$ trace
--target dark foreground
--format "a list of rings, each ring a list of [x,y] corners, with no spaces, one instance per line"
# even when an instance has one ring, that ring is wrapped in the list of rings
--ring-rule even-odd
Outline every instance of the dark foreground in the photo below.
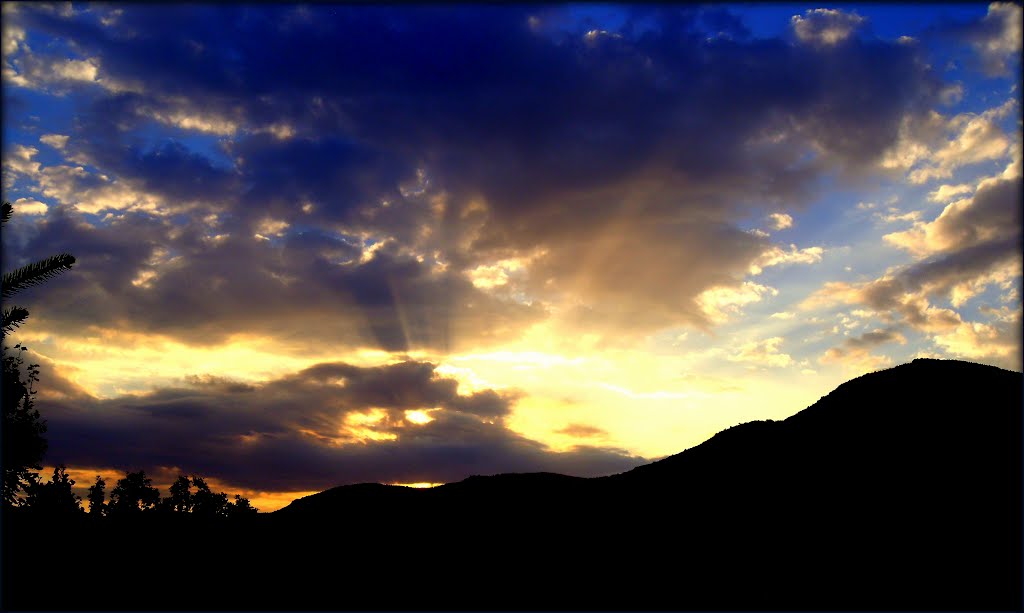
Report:
[[[295,610],[312,609],[863,610],[1021,610],[1021,591],[1021,374],[961,362],[921,360],[848,382],[805,411],[781,422],[756,422],[732,428],[691,450],[611,478],[581,479],[548,474],[479,477],[429,490],[367,485],[336,488],[298,501],[276,513],[238,521],[198,522],[190,518],[142,516],[135,523],[6,516],[3,527],[3,608],[8,609],[199,609]]]

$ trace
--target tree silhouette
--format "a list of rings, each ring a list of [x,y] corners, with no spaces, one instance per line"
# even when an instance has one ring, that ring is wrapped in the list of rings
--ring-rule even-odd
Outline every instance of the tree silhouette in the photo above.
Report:
[[[62,253],[21,267],[3,274],[2,281],[2,297],[4,302],[22,290],[40,284],[70,269],[75,262],[75,257],[67,253]],[[27,318],[29,314],[27,309],[17,306],[4,306],[2,314],[2,327],[0,327],[0,337],[4,336],[22,324]],[[6,225],[13,213],[13,206],[8,202],[4,202],[0,207],[0,225]]]
[[[20,370],[24,362],[21,354],[27,349],[18,343],[14,348],[18,352],[9,356],[8,347],[3,346],[2,410],[3,414],[3,504],[8,507],[19,503],[19,493],[36,481],[29,481],[30,470],[41,470],[40,463],[48,445],[42,436],[46,429],[45,423],[33,405],[33,383],[38,381],[38,364],[29,364],[24,379]],[[62,253],[2,274],[2,298],[5,302],[19,291],[42,283],[71,268],[76,259],[69,254]],[[0,342],[27,319],[29,313],[25,307],[4,305],[0,325]],[[0,226],[5,226],[13,214],[13,206],[5,201],[0,208]]]
[[[123,515],[136,513],[151,509],[159,503],[160,499],[159,490],[152,486],[151,479],[145,476],[144,471],[126,473],[125,477],[118,480],[111,493],[108,511],[111,515]]]
[[[44,483],[40,482],[37,475],[33,474],[30,478],[31,483],[27,489],[26,506],[35,512],[50,515],[68,515],[82,513],[79,497],[71,491],[75,481],[66,474],[66,467],[62,464],[54,469],[51,481]]]
[[[180,475],[175,482],[169,488],[171,496],[163,500],[167,506],[168,510],[178,513],[191,513],[194,503],[191,491],[191,483],[188,477]]]
[[[33,397],[35,393],[33,385],[38,379],[38,364],[28,364],[24,378],[20,368],[24,363],[22,354],[26,349],[19,344],[14,347],[17,353],[9,354],[6,347],[3,358],[2,400],[3,406],[2,452],[3,464],[3,503],[7,508],[19,503],[19,492],[26,490],[31,483],[29,477],[42,468],[41,461],[47,449],[47,443],[43,435],[46,430],[46,424],[34,406]]]
[[[227,513],[229,517],[244,517],[254,515],[258,513],[258,509],[252,506],[249,500],[236,493],[234,502],[228,503]]]
[[[104,504],[105,496],[105,482],[99,474],[96,478],[96,483],[89,488],[88,492],[89,514],[98,517],[104,514],[106,505]]]
[[[193,497],[193,505],[192,510],[195,515],[206,517],[226,516],[228,512],[228,501],[227,494],[222,492],[218,493],[214,493],[203,479],[196,476],[192,476],[192,483],[197,489],[196,493]]]

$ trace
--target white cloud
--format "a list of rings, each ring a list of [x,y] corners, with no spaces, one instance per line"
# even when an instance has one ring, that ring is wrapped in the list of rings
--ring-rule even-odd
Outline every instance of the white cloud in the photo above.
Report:
[[[40,163],[31,159],[38,153],[38,149],[22,145],[14,145],[8,154],[4,156],[3,165],[3,184],[5,188],[10,188],[19,176],[36,177],[39,173]]]
[[[965,184],[952,185],[944,184],[937,189],[929,193],[928,199],[934,202],[948,202],[957,196],[971,193],[973,190],[972,186]]]
[[[1019,178],[990,177],[980,181],[973,197],[958,200],[947,205],[932,222],[915,221],[913,227],[907,230],[884,235],[884,240],[921,257],[939,252],[958,250],[977,244],[1009,237],[1012,233],[1020,231],[1020,200]],[[941,188],[933,194],[939,195]]]
[[[12,203],[14,211],[20,215],[43,215],[47,212],[48,208],[46,204],[34,199],[26,198],[19,198]]]
[[[854,13],[848,13],[833,9],[811,9],[804,12],[804,17],[796,15],[791,18],[791,25],[796,36],[800,41],[820,45],[831,46],[847,40],[866,19]]]
[[[783,341],[783,337],[774,337],[758,341],[749,342],[740,346],[736,353],[727,357],[728,361],[753,363],[762,366],[777,367],[785,367],[794,363],[793,357],[778,350],[779,346]]]
[[[1022,48],[1022,8],[1018,3],[1002,2],[994,2],[989,5],[987,14],[983,20],[977,33],[973,38],[972,44],[981,57],[989,74],[994,75],[1005,74],[1009,69],[1008,60],[1015,55],[1019,57]]]
[[[770,227],[774,230],[781,230],[789,228],[793,226],[793,219],[790,215],[782,213],[773,213],[768,216]]]
[[[999,321],[991,324],[964,321],[949,333],[934,335],[933,342],[949,354],[984,361],[1015,370],[1021,370],[1021,350],[1020,335],[1021,311],[1017,310],[1011,319]]]
[[[895,208],[889,208],[887,214],[875,213],[874,217],[885,223],[894,223],[904,221],[916,221],[920,219],[921,211],[910,211],[905,213]]]
[[[56,149],[60,150],[64,149],[70,136],[57,134],[44,134],[39,139],[41,143],[48,145]]]
[[[810,247],[802,249],[798,249],[795,244],[789,244],[789,252],[775,244],[761,254],[749,267],[749,273],[755,275],[760,274],[764,269],[772,266],[794,264],[813,264],[821,261],[824,251],[822,247]]]
[[[695,300],[706,316],[714,323],[721,323],[727,321],[730,316],[739,314],[743,306],[761,301],[765,296],[776,296],[779,292],[774,288],[751,282],[744,282],[739,287],[716,287],[703,291]]]
[[[95,82],[98,74],[98,66],[96,60],[88,59],[86,60],[65,60],[54,63],[51,68],[54,74],[63,79],[74,81]]]
[[[954,307],[959,307],[983,292],[991,285],[997,285],[1005,290],[1010,290],[1014,281],[1020,278],[1022,273],[1021,260],[1006,262],[1000,266],[995,267],[983,274],[956,284],[950,290],[950,301]]]
[[[287,221],[281,220],[276,220],[268,217],[260,221],[256,226],[256,232],[265,236],[275,236],[279,237],[283,235],[285,231],[290,225]]]
[[[11,33],[11,40],[4,39],[4,45],[13,49],[14,53],[9,56],[5,53],[5,61],[3,65],[3,79],[16,86],[37,90],[54,89],[51,93],[62,94],[68,86],[93,83],[104,85],[99,81],[100,64],[97,58],[73,59],[35,54],[23,41],[20,45],[13,42],[17,37]]]
[[[167,112],[144,108],[139,108],[138,114],[155,120],[161,123],[183,129],[224,136],[234,135],[238,130],[238,124],[230,119],[213,115],[207,115],[197,112],[191,112],[184,110],[176,110]]]
[[[160,199],[141,190],[137,190],[125,182],[111,180],[104,175],[93,175],[80,166],[57,165],[44,168],[37,177],[39,190],[45,197],[54,199],[63,204],[68,204],[85,213],[96,213],[107,210],[139,209],[153,211],[158,211],[162,203]]]
[[[5,19],[0,37],[4,59],[18,50],[19,46],[25,39],[25,30],[9,22],[9,19]]]
[[[1016,100],[1011,98],[998,107],[992,108],[978,115],[971,113],[959,114],[946,122],[945,131],[954,135],[933,151],[924,142],[913,143],[915,155],[907,158],[905,168],[915,167],[909,173],[908,177],[911,183],[923,184],[935,179],[949,178],[956,168],[1002,158],[1011,150],[1011,140],[999,126],[997,121],[1006,117],[1017,105]]]

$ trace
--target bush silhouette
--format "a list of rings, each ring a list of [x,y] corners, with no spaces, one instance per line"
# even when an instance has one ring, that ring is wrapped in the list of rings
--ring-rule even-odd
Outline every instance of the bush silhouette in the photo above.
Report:
[[[15,353],[10,353],[4,347],[2,388],[3,418],[2,440],[3,446],[3,503],[6,508],[20,503],[19,494],[28,488],[38,476],[34,471],[40,470],[42,459],[47,449],[47,443],[43,435],[46,431],[46,426],[34,404],[34,383],[38,381],[38,364],[29,364],[23,376],[21,368],[24,364],[22,354],[26,349],[19,344],[14,347]]]
[[[41,461],[48,445],[43,437],[46,427],[37,410],[33,407],[34,383],[38,381],[38,364],[29,364],[23,379],[21,371],[24,361],[21,354],[27,349],[18,343],[14,348],[18,353],[9,354],[7,345],[3,346],[2,410],[3,414],[3,505],[8,508],[20,503],[19,494],[38,481],[38,475],[30,471],[41,469]],[[70,269],[76,260],[69,254],[62,253],[5,273],[2,278],[2,297],[5,302],[22,290],[42,283]],[[0,342],[27,319],[29,312],[25,307],[4,305],[0,326]],[[13,214],[13,206],[5,201],[0,208],[0,226],[5,226]]]

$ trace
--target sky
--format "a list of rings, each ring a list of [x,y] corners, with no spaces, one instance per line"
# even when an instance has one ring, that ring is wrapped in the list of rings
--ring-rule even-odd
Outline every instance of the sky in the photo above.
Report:
[[[65,463],[80,485],[143,468],[165,490],[178,474],[196,474],[268,512],[304,494],[347,483],[445,483],[476,474],[547,471],[583,476],[609,475],[686,449],[735,424],[794,415],[852,377],[922,357],[963,359],[1021,371],[1021,6],[1005,3],[958,5],[683,5],[385,6],[24,3],[3,3],[3,199],[16,207],[3,235],[3,270],[63,251],[78,258],[74,270],[16,297],[32,316],[6,343],[23,342],[41,367],[37,406],[49,424],[47,466]]]

